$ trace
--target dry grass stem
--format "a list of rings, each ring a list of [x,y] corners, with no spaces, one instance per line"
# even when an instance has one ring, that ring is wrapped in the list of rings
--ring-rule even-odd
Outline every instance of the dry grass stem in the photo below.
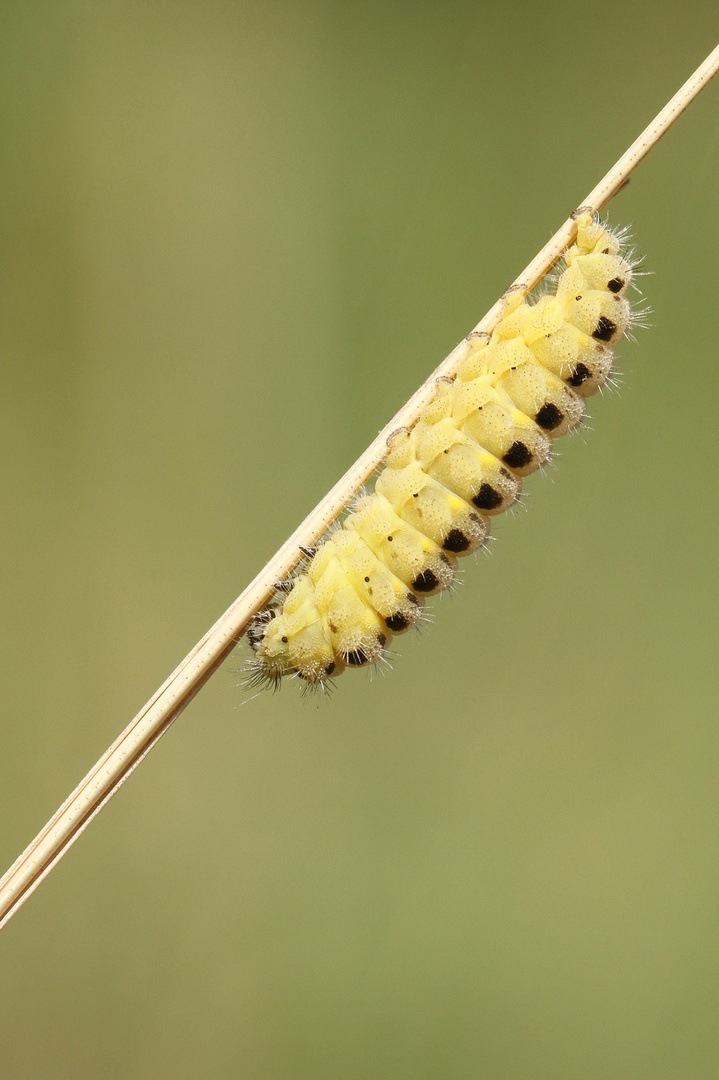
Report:
[[[468,339],[463,339],[398,413],[394,416],[361,457],[322,500],[253,581],[189,653],[87,775],[0,881],[0,927],[4,926],[141,761],[235,646],[254,614],[264,606],[273,594],[273,582],[287,578],[300,560],[300,545],[310,546],[317,542],[387,455],[387,437],[398,428],[412,425],[433,398],[437,378],[453,374],[468,349]],[[599,211],[627,182],[634,168],[716,73],[719,68],[719,45],[709,56],[583,202],[581,207]],[[572,215],[510,287],[530,290],[545,276],[576,236],[576,224]],[[473,332],[491,332],[501,317],[504,302],[501,298],[476,326]]]

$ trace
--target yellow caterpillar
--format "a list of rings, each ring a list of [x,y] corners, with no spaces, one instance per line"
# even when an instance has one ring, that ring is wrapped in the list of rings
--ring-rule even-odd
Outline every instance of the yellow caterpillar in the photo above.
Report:
[[[520,290],[508,296],[503,317],[491,335],[476,335],[454,378],[439,380],[437,395],[412,429],[398,431],[372,494],[360,497],[342,525],[314,551],[306,552],[310,560],[303,572],[281,587],[287,591],[281,606],[270,606],[256,616],[248,632],[255,678],[276,685],[283,675],[295,674],[319,688],[349,666],[377,663],[393,637],[419,624],[424,598],[451,585],[459,557],[477,549],[489,535],[489,518],[516,502],[523,478],[549,460],[553,439],[578,426],[585,414],[585,398],[600,389],[613,370],[613,348],[634,321],[625,293],[632,279],[631,255],[622,252],[622,239],[587,212],[579,214],[577,242],[566,252],[554,293],[531,303]]]

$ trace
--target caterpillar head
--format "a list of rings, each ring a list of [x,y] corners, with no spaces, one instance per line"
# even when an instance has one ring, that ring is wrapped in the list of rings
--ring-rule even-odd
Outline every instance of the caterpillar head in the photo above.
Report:
[[[276,685],[284,675],[295,673],[312,684],[321,684],[344,665],[334,654],[323,630],[322,620],[315,601],[314,587],[306,574],[302,574],[296,580],[279,614],[271,608],[260,614],[248,630],[248,638],[255,653],[254,666],[257,678]]]
[[[292,617],[282,613],[265,625],[261,631],[255,630],[248,637],[255,654],[255,671],[260,678],[276,685],[284,675],[295,673],[312,685],[322,684],[334,674],[339,674],[345,665],[330,649],[323,633],[321,621],[317,620],[298,629]]]

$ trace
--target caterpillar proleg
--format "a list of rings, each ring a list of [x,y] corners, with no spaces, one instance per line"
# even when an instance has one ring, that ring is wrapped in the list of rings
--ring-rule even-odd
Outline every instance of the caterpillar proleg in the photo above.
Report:
[[[534,302],[519,288],[506,295],[503,316],[491,334],[471,335],[470,347],[455,376],[437,380],[436,395],[411,429],[400,429],[389,439],[389,453],[371,494],[359,497],[343,523],[315,550],[304,552],[308,560],[302,572],[278,590],[278,600],[257,615],[248,630],[254,679],[276,686],[285,675],[298,675],[310,686],[321,687],[345,669],[379,662],[393,637],[418,625],[426,598],[452,585],[458,558],[473,552],[487,540],[491,518],[516,503],[524,478],[550,459],[553,440],[579,426],[586,412],[585,400],[607,382],[613,370],[613,350],[637,318],[626,295],[636,265],[621,232],[612,232],[587,210],[577,212],[577,241],[565,252],[555,288]]]

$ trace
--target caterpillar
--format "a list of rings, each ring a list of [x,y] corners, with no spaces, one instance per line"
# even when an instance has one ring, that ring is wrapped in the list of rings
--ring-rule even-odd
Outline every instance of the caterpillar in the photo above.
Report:
[[[378,663],[394,637],[416,627],[423,617],[424,599],[452,585],[458,558],[477,550],[488,538],[491,518],[517,502],[523,478],[549,462],[554,439],[578,427],[586,413],[585,400],[607,382],[613,371],[613,348],[638,319],[626,296],[636,264],[621,232],[611,231],[591,211],[577,211],[577,241],[565,252],[554,290],[532,301],[522,289],[507,294],[502,317],[492,333],[470,335],[468,351],[454,376],[438,380],[436,396],[411,429],[401,429],[391,437],[389,453],[371,494],[360,496],[341,525],[316,549],[302,549],[307,561],[302,571],[289,581],[277,583],[277,599],[254,617],[247,634],[254,655],[251,670],[254,680],[277,687],[284,675],[299,675],[310,687],[323,688],[346,668]]]

